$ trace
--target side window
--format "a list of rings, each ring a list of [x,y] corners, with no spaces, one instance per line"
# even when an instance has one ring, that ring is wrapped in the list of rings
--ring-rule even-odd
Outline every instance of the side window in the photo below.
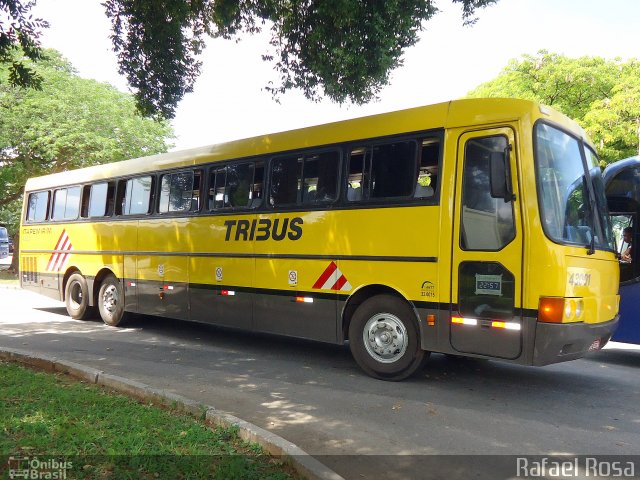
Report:
[[[274,206],[309,205],[320,204],[335,201],[338,196],[338,183],[340,164],[340,154],[336,151],[329,151],[316,154],[277,158],[272,161],[271,170],[270,204]]]
[[[58,189],[54,193],[53,212],[52,219],[55,220],[74,220],[78,218],[80,207],[80,199],[81,187],[73,187],[69,188]]]
[[[239,209],[254,208],[262,203],[264,167],[263,162],[245,162],[233,164],[223,167],[211,168],[209,176],[209,188],[207,206],[209,210],[214,210],[226,208],[235,208]]]
[[[211,210],[219,209],[228,206],[228,203],[226,195],[226,168],[210,169],[208,204],[208,209]]]
[[[417,181],[414,196],[416,198],[429,198],[434,196],[437,187],[440,155],[440,138],[427,138],[422,141]]]
[[[253,181],[254,171],[254,165],[251,163],[245,163],[243,164],[231,165],[227,167],[227,180],[226,191],[229,207],[249,207],[251,199],[251,189]]]
[[[262,204],[264,195],[263,191],[264,177],[264,171],[265,171],[263,162],[256,162],[254,168],[254,177],[252,182],[250,196],[251,194],[251,201],[250,206],[254,208],[259,206]]]
[[[83,195],[83,210],[85,209],[84,203],[88,197],[88,203],[86,206],[86,211],[83,212],[82,217],[102,217],[109,216],[113,213],[114,193],[115,189],[113,183],[107,182],[101,182],[85,187],[85,191]]]
[[[54,220],[60,220],[64,219],[64,212],[66,205],[67,189],[60,189],[54,191],[54,196],[52,218]]]
[[[347,201],[356,201],[372,199],[379,200],[389,198],[410,197],[414,195],[417,175],[417,144],[414,140],[376,145],[369,147],[360,147],[352,149],[350,157],[347,196]]]
[[[145,214],[149,212],[151,200],[151,194],[153,182],[153,177],[148,176],[119,181],[116,202],[116,214],[121,215],[128,215]]]
[[[491,153],[504,152],[507,147],[507,138],[503,136],[493,136],[472,139],[466,142],[463,172],[462,201],[462,223],[460,245],[465,250],[484,250],[497,251],[504,247],[515,238],[513,203],[491,197],[490,190],[490,161]]]
[[[199,205],[199,186],[197,198],[193,193],[197,191],[194,187],[194,171],[188,171],[169,174],[166,174],[161,177],[161,183],[159,205],[158,211],[161,213],[174,212],[181,212],[193,210],[197,210]]]
[[[312,204],[319,204],[334,201],[338,198],[339,153],[335,151],[331,151],[312,156],[305,157],[303,167],[303,178],[302,203],[307,205]]]
[[[50,195],[49,191],[44,191],[40,192],[32,193],[29,196],[27,210],[27,216],[26,220],[29,222],[41,222],[47,219],[48,208]]]
[[[294,205],[298,202],[301,179],[303,158],[302,156],[296,156],[292,157],[277,158],[273,160],[271,164],[270,203],[273,206],[289,206]]]

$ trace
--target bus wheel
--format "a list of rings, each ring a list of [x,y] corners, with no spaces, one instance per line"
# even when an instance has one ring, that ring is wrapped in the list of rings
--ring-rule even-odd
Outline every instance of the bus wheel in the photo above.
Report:
[[[96,314],[94,308],[89,305],[89,292],[86,279],[80,273],[74,273],[69,278],[65,287],[65,305],[68,313],[71,318],[81,320],[85,320],[93,317]]]
[[[117,326],[125,319],[124,304],[124,295],[122,287],[116,277],[111,274],[104,278],[101,284],[97,301],[100,315],[104,323],[110,326]]]
[[[409,377],[422,367],[429,353],[420,348],[419,332],[413,311],[403,300],[391,295],[378,295],[367,300],[358,307],[353,316],[349,328],[349,339],[351,352],[358,365],[368,374],[375,378],[392,381],[398,381]]]

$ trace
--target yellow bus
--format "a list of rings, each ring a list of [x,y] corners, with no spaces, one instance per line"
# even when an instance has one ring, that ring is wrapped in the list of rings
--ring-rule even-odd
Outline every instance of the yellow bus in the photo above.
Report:
[[[387,380],[402,380],[417,371],[431,352],[496,359],[527,365],[542,365],[576,358],[607,343],[617,323],[619,267],[596,154],[581,128],[563,115],[528,100],[474,99],[455,101],[33,178],[26,185],[21,229],[20,262],[22,287],[63,300],[71,317],[84,320],[98,314],[107,325],[117,326],[132,312],[341,344],[348,340],[354,359],[368,375]]]

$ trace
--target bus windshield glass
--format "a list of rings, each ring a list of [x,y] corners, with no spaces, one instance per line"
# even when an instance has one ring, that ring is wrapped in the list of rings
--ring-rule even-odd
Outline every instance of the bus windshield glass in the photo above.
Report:
[[[589,245],[606,249],[615,249],[600,170],[596,156],[591,151],[585,152],[588,172],[583,161],[583,148],[579,140],[545,123],[538,123],[535,128],[536,170],[537,174],[539,201],[544,231],[549,238],[558,243]]]
[[[8,235],[7,231],[5,227],[0,227],[0,242],[8,242]]]

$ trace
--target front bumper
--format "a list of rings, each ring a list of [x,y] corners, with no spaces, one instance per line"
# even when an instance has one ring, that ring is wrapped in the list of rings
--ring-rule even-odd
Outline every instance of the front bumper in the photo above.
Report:
[[[581,358],[588,352],[594,341],[600,340],[600,349],[609,341],[618,324],[618,315],[610,321],[596,324],[580,323],[555,324],[551,323],[538,323],[536,327],[535,343],[534,347],[533,364],[539,366]]]

